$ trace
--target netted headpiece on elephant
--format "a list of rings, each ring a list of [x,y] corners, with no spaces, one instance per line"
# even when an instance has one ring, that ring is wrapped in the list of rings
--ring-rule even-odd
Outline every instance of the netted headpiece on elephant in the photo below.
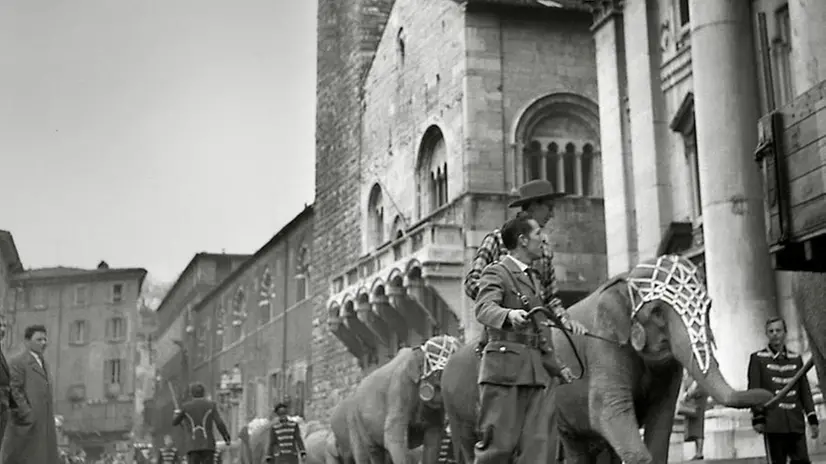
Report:
[[[628,274],[625,280],[628,284],[629,294],[633,309],[631,314],[632,320],[646,302],[661,301],[671,306],[681,318],[686,327],[694,356],[703,374],[707,373],[713,356],[714,342],[710,336],[709,323],[709,314],[711,303],[700,269],[687,258],[677,255],[663,255],[652,261],[638,264]]]
[[[421,347],[424,354],[423,377],[429,377],[433,372],[443,370],[449,357],[458,350],[460,344],[456,338],[446,335],[441,336],[437,336],[427,340]]]

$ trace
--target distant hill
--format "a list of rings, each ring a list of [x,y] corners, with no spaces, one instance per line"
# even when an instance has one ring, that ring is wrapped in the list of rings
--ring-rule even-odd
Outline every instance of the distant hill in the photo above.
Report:
[[[157,309],[166,294],[175,282],[162,282],[155,280],[151,274],[148,274],[144,281],[144,282],[141,294],[141,298],[145,306],[149,308],[153,311]]]

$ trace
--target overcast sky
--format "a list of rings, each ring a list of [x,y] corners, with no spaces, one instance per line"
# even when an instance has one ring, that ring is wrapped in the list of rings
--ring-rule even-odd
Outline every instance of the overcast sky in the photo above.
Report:
[[[1,0],[0,5],[0,228],[12,232],[25,267],[60,265],[94,267],[101,258],[116,267],[145,267],[159,280],[173,280],[197,251],[254,252],[313,198],[314,156],[316,1],[305,0]]]

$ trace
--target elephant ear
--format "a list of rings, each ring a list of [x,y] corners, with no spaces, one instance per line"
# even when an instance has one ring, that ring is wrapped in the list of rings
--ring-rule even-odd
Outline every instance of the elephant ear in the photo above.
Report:
[[[627,293],[627,283],[623,278],[617,277],[602,286],[597,292],[596,311],[594,312],[593,333],[598,336],[616,342],[621,345],[627,345],[632,337],[631,303]]]

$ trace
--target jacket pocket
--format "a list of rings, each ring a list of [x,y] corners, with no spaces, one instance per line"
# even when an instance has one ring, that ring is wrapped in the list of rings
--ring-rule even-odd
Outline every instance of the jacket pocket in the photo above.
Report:
[[[488,343],[484,348],[479,372],[478,383],[486,383],[500,385],[519,385],[524,383],[525,365],[527,359],[526,346],[517,343],[504,341],[494,341]]]

